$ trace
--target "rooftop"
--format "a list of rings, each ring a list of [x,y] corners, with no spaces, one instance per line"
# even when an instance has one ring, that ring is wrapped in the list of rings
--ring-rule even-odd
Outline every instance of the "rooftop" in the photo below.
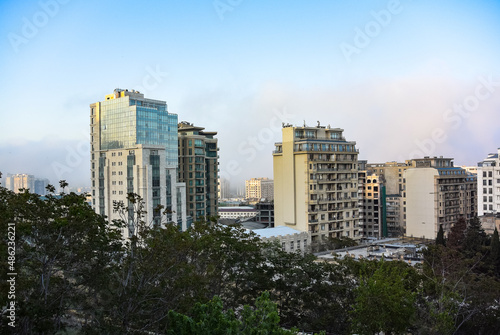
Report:
[[[267,238],[281,236],[297,234],[303,233],[302,231],[294,229],[289,227],[283,226],[279,226],[272,228],[256,229],[252,231],[257,234],[259,237],[263,238]]]

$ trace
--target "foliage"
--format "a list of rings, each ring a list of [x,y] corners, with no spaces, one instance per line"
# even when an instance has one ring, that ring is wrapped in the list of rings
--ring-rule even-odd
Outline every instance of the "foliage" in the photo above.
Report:
[[[163,221],[162,228],[146,223],[142,198],[130,193],[125,203],[115,203],[115,209],[123,219],[110,222],[96,213],[86,202],[84,195],[68,194],[52,195],[42,198],[26,191],[16,194],[0,187],[0,227],[5,233],[10,222],[16,225],[16,238],[16,334],[44,334],[69,332],[87,334],[164,333],[189,334],[289,334],[294,327],[307,332],[326,331],[333,334],[368,333],[376,332],[434,334],[500,333],[498,302],[500,298],[498,231],[490,240],[484,234],[477,221],[459,221],[453,228],[447,245],[430,245],[425,252],[425,262],[418,268],[399,261],[337,260],[331,263],[320,261],[312,254],[290,253],[283,251],[278,243],[264,243],[240,226],[226,227],[212,220],[196,222],[188,231],[179,231],[177,226]],[[0,333],[12,332],[7,323],[3,306]],[[7,233],[0,239],[0,252],[7,254]],[[134,234],[129,239],[122,239],[122,230],[131,227]],[[8,273],[8,262],[2,259],[0,266],[3,273]],[[7,295],[1,295],[0,305],[7,306]],[[0,284],[3,293],[9,289],[4,279]],[[342,240],[343,246],[353,244],[348,240]],[[60,186],[64,189],[68,185],[63,181]]]
[[[18,324],[16,332],[23,333],[52,333],[63,329],[70,323],[70,319],[89,312],[92,304],[101,285],[106,282],[114,261],[114,255],[121,247],[116,230],[100,216],[96,214],[86,202],[85,196],[74,194],[49,195],[44,199],[25,190],[17,194],[0,187],[0,199],[1,209],[0,226],[6,232],[8,223],[14,223],[16,234],[16,313]],[[6,306],[6,296],[2,294],[1,306]],[[6,331],[11,330],[5,327],[5,319],[2,319],[2,329]],[[65,182],[61,182],[61,187],[65,187]],[[6,244],[5,236],[1,243]],[[1,270],[5,270],[4,263]]]
[[[440,223],[439,228],[435,243],[437,244],[435,245],[440,245],[445,246],[445,241],[444,232],[442,224],[441,225]]]
[[[397,261],[389,262],[383,260],[380,262],[366,261],[362,261],[361,266],[365,265],[376,268],[372,275],[366,268],[362,269],[363,274],[359,278],[361,282],[356,291],[355,303],[352,312],[352,328],[355,333],[364,334],[372,334],[382,332],[389,334],[399,334],[406,333],[410,325],[413,321],[415,313],[415,306],[416,292],[413,292],[412,277],[415,276],[414,269],[405,263]]]
[[[206,304],[197,303],[191,312],[191,316],[187,316],[171,310],[168,315],[169,325],[167,333],[172,335],[195,334],[209,335],[228,334],[256,335],[263,334],[274,334],[279,335],[296,334],[296,331],[282,329],[279,324],[279,318],[276,306],[270,299],[268,292],[264,292],[256,301],[254,308],[244,305],[240,318],[235,315],[234,311],[230,309],[226,311],[223,310],[223,304],[220,298],[216,296]]]
[[[495,228],[493,235],[491,239],[491,244],[489,260],[491,270],[493,274],[500,278],[500,245],[499,234],[497,228]]]

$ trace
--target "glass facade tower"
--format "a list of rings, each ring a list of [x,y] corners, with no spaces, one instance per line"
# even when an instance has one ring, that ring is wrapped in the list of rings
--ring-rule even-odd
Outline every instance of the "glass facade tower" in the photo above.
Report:
[[[106,100],[100,103],[101,119],[100,117],[101,137],[100,149],[104,150],[129,148],[137,144],[154,145],[160,145],[165,147],[167,155],[167,166],[177,166],[178,159],[177,138],[177,124],[178,118],[176,114],[168,113],[166,102],[149,99],[144,99],[142,94],[135,93],[133,90],[128,96],[128,91],[123,91],[115,90],[115,92],[123,93],[118,98],[114,97]]]
[[[168,113],[165,101],[144,98],[142,93],[132,90],[115,89],[113,94],[106,95],[105,100],[90,105],[92,204],[96,212],[107,216],[109,220],[120,219],[113,210],[113,204],[117,201],[127,202],[127,193],[139,194],[144,201],[147,214],[146,221],[150,224],[161,225],[174,222],[183,230],[187,227],[185,196],[185,183],[178,183],[178,146],[177,115]],[[129,231],[123,231],[124,237],[129,237],[134,233],[132,212],[128,214]],[[163,217],[161,208],[169,213]]]

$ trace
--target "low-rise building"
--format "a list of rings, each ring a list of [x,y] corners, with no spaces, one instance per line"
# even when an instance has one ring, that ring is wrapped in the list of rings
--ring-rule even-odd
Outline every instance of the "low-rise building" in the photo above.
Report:
[[[278,226],[273,228],[256,229],[252,231],[259,236],[263,241],[273,241],[277,240],[281,245],[283,250],[290,252],[294,252],[299,251],[303,253],[308,251],[310,243],[309,237],[308,233],[288,227],[284,226]]]
[[[255,208],[247,206],[241,206],[237,207],[219,207],[218,212],[220,219],[246,219],[251,218],[257,216],[258,212]]]

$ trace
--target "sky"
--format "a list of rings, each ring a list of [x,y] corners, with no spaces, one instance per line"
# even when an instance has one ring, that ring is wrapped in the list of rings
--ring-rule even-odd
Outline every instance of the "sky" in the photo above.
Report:
[[[230,180],[233,186],[253,177],[272,177],[272,152],[275,142],[281,141],[281,123],[320,125],[343,128],[346,139],[357,143],[361,158],[373,163],[396,161],[425,156],[453,157],[456,165],[475,165],[500,146],[500,1],[494,1],[367,0],[349,1],[180,0],[146,1],[49,0],[31,1],[0,0],[0,97],[2,102],[0,128],[0,171],[4,173],[28,173],[55,183],[63,178],[73,187],[90,185],[89,104],[102,100],[116,88],[140,90],[148,98],[166,101],[170,113],[178,114],[179,119],[218,132],[221,176]]]

